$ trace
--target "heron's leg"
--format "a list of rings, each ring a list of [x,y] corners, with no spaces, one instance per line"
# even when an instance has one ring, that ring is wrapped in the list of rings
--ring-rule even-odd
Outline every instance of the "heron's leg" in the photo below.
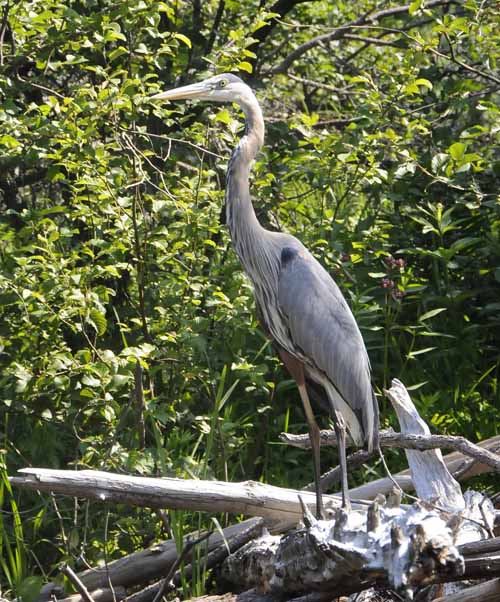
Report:
[[[290,373],[297,383],[308,425],[309,434],[313,455],[313,463],[316,498],[316,514],[318,519],[323,519],[323,511],[322,494],[320,482],[320,431],[314,416],[305,384],[304,368],[302,362],[281,348],[279,352],[281,358]]]
[[[336,409],[332,407],[332,415],[335,433],[337,438],[338,444],[339,461],[341,472],[342,506],[348,513],[351,509],[347,471],[346,450],[346,427],[344,419],[340,412]]]
[[[324,517],[321,486],[320,479],[321,475],[320,466],[320,430],[315,419],[311,406],[305,383],[298,386],[299,391],[302,401],[307,421],[313,454],[313,463],[316,498],[316,515],[318,519],[323,519]]]

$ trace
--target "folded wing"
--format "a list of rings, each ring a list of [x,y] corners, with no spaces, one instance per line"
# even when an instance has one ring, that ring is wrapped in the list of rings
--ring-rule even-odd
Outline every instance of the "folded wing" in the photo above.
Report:
[[[279,277],[278,300],[280,309],[286,320],[293,342],[312,363],[315,367],[326,375],[342,399],[354,412],[362,426],[365,441],[371,450],[378,432],[378,409],[371,384],[369,359],[361,334],[351,311],[338,287],[326,271],[305,248],[286,247],[281,253],[281,268]]]

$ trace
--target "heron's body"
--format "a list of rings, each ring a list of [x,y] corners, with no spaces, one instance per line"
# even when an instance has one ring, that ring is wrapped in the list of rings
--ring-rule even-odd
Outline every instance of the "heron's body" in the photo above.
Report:
[[[369,360],[358,326],[340,290],[328,273],[297,238],[285,233],[267,231],[258,221],[251,200],[249,188],[250,167],[264,141],[264,122],[259,104],[250,88],[234,75],[224,74],[202,82],[157,95],[157,99],[199,98],[204,100],[235,101],[242,107],[246,118],[246,132],[233,152],[228,168],[226,194],[227,223],[235,250],[254,288],[257,307],[264,328],[274,341],[284,362],[297,382],[308,421],[315,457],[315,475],[319,498],[319,431],[309,404],[306,380],[312,380],[322,386],[327,397],[338,436],[342,437],[342,420],[357,446],[366,445],[369,450],[377,446],[378,424],[378,410],[371,384]],[[343,490],[347,482],[344,451],[344,471]]]

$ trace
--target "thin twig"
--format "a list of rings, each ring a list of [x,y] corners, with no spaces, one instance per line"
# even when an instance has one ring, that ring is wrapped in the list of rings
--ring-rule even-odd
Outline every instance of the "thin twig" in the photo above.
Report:
[[[139,449],[144,450],[146,441],[145,432],[145,422],[144,417],[145,407],[143,386],[142,379],[142,375],[143,373],[141,364],[139,360],[137,360],[134,372],[134,393],[136,405],[138,420]]]
[[[458,59],[455,55],[450,43],[450,55],[448,55],[428,46],[424,46],[422,43],[417,41],[422,48],[441,58],[445,59],[461,67],[465,70],[484,78],[497,84],[500,84],[500,79],[486,72],[476,68]]]
[[[228,160],[228,157],[218,154],[205,148],[186,140],[171,137],[166,135],[154,134],[149,132],[145,132],[135,129],[126,128],[119,126],[120,130],[126,133],[131,133],[142,136],[148,138],[162,139],[171,143],[177,143],[192,147],[202,153],[210,155],[223,160]]]
[[[63,100],[65,100],[67,97],[60,93],[52,89],[40,84],[34,82],[30,80],[23,79],[22,77],[18,75],[18,79],[22,82],[49,93]]]
[[[377,455],[377,451],[369,452],[365,450],[359,450],[347,456],[347,467],[351,470],[358,468],[361,466],[373,457]],[[325,492],[333,485],[340,482],[341,474],[340,466],[337,466],[322,475],[320,479],[320,486],[322,491]],[[312,482],[301,489],[308,491],[315,491],[315,483]]]
[[[402,49],[398,41],[387,40],[354,34],[345,33],[343,38],[352,40],[359,41],[369,44],[374,44],[380,46],[390,46]]]
[[[186,541],[186,542],[180,554],[176,560],[171,566],[167,575],[163,581],[153,601],[154,602],[159,602],[165,593],[175,587],[172,578],[193,547],[209,538],[213,531],[208,531],[196,539]]]
[[[87,602],[94,602],[93,598],[83,583],[70,567],[67,565],[63,565],[61,568],[61,572],[65,575],[74,586],[76,590],[80,593],[81,597]]]
[[[354,94],[358,95],[361,93],[358,91],[348,91],[344,88],[338,88],[338,87],[297,76],[293,74],[288,74],[288,78],[298,82],[312,87],[324,89],[331,92],[339,94]]]

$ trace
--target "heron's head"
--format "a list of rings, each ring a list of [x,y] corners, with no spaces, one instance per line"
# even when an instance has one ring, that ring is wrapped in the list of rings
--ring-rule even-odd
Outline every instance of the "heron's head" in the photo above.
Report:
[[[211,77],[200,82],[180,87],[165,91],[150,97],[151,101],[196,99],[208,101],[244,103],[245,99],[250,95],[253,95],[250,88],[238,77],[229,73],[225,73]]]

